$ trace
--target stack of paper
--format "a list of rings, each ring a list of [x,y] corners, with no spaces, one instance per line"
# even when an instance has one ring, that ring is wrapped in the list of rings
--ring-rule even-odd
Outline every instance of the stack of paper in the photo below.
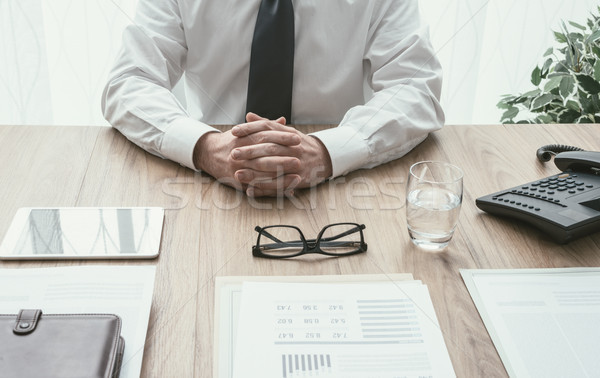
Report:
[[[390,377],[455,376],[427,288],[420,281],[406,280],[391,280],[385,276],[339,276],[336,280],[319,283],[309,282],[316,277],[296,277],[296,282],[278,282],[274,276],[270,278],[272,282],[248,282],[238,283],[217,281],[217,307],[216,346],[215,377],[227,378],[258,376],[267,378],[320,377]]]
[[[600,268],[566,268],[562,269],[471,270],[461,270],[461,274],[477,308],[510,376],[523,377],[598,377],[600,373],[600,365],[598,341],[600,337]]]

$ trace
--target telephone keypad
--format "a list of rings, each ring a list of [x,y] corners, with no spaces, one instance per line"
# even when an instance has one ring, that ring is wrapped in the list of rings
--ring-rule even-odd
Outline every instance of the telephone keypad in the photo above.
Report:
[[[564,204],[559,199],[554,198],[553,195],[563,196],[574,194],[579,194],[586,190],[595,189],[594,185],[582,181],[575,174],[565,173],[560,174],[522,185],[507,192],[499,193],[492,197],[491,200],[507,203],[514,206],[537,211],[542,209],[529,202],[542,201],[563,207],[568,207]],[[509,193],[523,197],[523,199],[519,201],[511,196],[509,198],[503,197]],[[533,201],[527,201],[528,197]]]

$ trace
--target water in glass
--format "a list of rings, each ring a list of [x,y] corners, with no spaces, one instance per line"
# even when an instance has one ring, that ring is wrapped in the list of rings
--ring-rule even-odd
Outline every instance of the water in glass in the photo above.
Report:
[[[460,210],[461,200],[460,196],[448,189],[432,186],[434,187],[422,188],[416,189],[408,193],[407,202],[407,221],[409,234],[413,242],[420,247],[427,250],[440,250],[445,248],[448,244],[454,232]]]

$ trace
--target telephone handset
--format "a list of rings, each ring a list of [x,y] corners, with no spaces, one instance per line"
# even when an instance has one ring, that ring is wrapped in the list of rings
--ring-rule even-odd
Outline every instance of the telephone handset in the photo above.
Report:
[[[540,160],[547,161],[550,157],[540,157],[544,152],[555,154],[554,160],[555,164],[562,172],[548,177],[488,195],[476,199],[476,204],[478,208],[492,214],[510,217],[526,222],[537,228],[559,243],[566,243],[577,238],[600,230],[600,152],[583,151],[574,147],[553,145],[543,147],[537,152]]]

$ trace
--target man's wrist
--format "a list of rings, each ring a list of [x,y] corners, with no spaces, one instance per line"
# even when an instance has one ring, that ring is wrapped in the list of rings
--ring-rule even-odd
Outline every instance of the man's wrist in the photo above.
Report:
[[[208,172],[209,167],[207,165],[210,154],[210,146],[215,144],[211,143],[211,139],[215,137],[219,133],[214,131],[209,131],[202,135],[198,140],[194,148],[193,157],[193,162],[196,169],[200,171],[204,171]]]
[[[318,172],[318,178],[322,181],[329,179],[332,175],[332,165],[331,158],[328,151],[326,147],[320,139],[314,136],[310,135],[310,136],[317,144],[320,150],[321,161],[323,169],[322,171]]]

